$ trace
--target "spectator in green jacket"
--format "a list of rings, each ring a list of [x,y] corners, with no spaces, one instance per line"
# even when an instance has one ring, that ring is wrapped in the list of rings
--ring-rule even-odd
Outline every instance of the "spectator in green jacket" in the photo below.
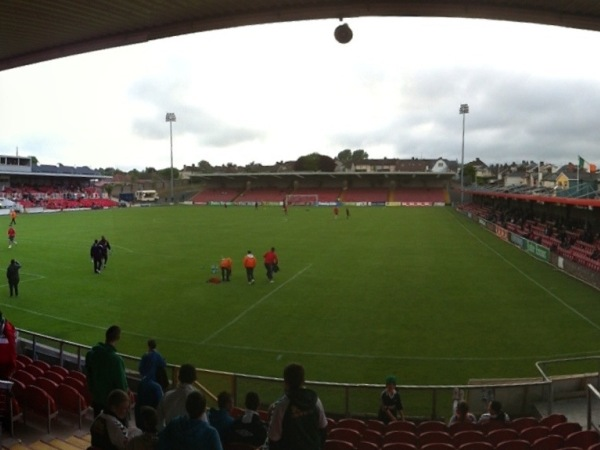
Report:
[[[94,411],[94,416],[97,416],[107,405],[108,394],[115,389],[120,389],[128,393],[128,386],[126,377],[124,361],[117,353],[115,345],[120,339],[121,331],[120,327],[113,325],[106,330],[105,337],[105,342],[96,344],[86,355],[85,360],[85,366],[87,378],[87,382],[92,398],[92,404]]]

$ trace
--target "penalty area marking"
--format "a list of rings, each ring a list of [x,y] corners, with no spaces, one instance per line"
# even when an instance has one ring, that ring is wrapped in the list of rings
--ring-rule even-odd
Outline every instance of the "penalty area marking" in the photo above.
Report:
[[[201,344],[207,344],[208,341],[215,337],[228,328],[237,322],[242,318],[248,313],[290,282],[294,280],[312,266],[312,263],[306,267],[284,282],[280,284],[274,289],[243,311],[237,316],[228,323],[223,326],[201,341]]]
[[[27,279],[23,280],[23,279],[20,280],[20,284],[29,282],[36,281],[43,279],[47,278],[46,277],[42,275],[29,273],[25,272],[21,272],[21,275],[33,276],[35,278],[31,279]],[[4,284],[0,284],[0,286],[4,287],[8,287],[8,283],[2,283]]]

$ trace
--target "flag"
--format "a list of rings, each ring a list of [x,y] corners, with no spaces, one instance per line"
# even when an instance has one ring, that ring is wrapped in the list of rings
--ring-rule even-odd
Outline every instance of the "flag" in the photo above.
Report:
[[[597,169],[597,166],[588,162],[585,160],[580,156],[578,156],[579,160],[579,168],[587,170],[590,173],[595,173]]]

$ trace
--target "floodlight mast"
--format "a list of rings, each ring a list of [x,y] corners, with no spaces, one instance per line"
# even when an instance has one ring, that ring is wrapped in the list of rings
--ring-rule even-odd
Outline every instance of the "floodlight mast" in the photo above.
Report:
[[[170,130],[170,190],[171,202],[175,201],[174,200],[174,193],[173,180],[174,176],[173,167],[173,139],[172,124],[176,121],[176,117],[174,113],[166,113],[166,122],[169,122]]]
[[[461,196],[461,206],[464,202],[464,154],[465,132],[465,117],[469,112],[469,104],[461,104],[459,110],[459,114],[463,115],[462,139],[461,162],[461,174],[460,178]]]

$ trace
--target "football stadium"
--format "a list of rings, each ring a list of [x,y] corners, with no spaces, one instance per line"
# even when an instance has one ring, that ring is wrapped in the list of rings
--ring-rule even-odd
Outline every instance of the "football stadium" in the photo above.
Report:
[[[317,392],[329,419],[323,448],[330,450],[600,449],[597,340],[600,330],[600,311],[597,306],[600,279],[598,201],[594,190],[519,189],[463,187],[451,162],[439,159],[407,162],[403,170],[362,173],[296,173],[210,174],[194,173],[174,185],[124,185],[109,192],[101,186],[106,177],[91,169],[37,165],[30,157],[0,156],[4,203],[0,215],[9,225],[11,211],[17,211],[14,240],[5,250],[5,265],[14,259],[21,266],[18,296],[8,296],[9,279],[0,300],[1,315],[18,329],[15,372],[0,385],[3,449],[94,449],[89,432],[93,419],[84,358],[112,324],[121,328],[117,349],[125,364],[132,408],[140,380],[138,364],[152,338],[166,361],[170,387],[175,387],[182,364],[192,364],[197,370],[196,389],[203,393],[209,407],[217,407],[219,392],[230,392],[234,400],[231,416],[243,416],[246,392],[259,392],[261,419],[268,421],[270,404],[283,394],[282,369],[295,362],[306,368],[306,385]],[[493,426],[475,425],[451,428],[447,424],[458,401],[464,400],[478,417],[492,400],[499,401],[513,420]],[[406,420],[385,424],[378,419],[381,391],[391,375],[396,379]],[[490,10],[480,1],[481,16],[525,21],[543,15],[534,2],[521,1],[527,12],[500,1]],[[57,57],[32,42],[29,47],[0,55],[3,69]],[[585,1],[591,24],[583,25],[555,2],[548,2],[548,24],[564,16],[565,25],[598,29],[597,9]],[[125,44],[90,36],[90,48],[73,38],[60,55]],[[94,241],[105,237],[111,245],[100,271],[92,263]],[[278,255],[278,271],[269,279],[262,257],[272,248]],[[307,12],[333,17],[341,6],[323,11],[304,2],[290,2]],[[250,252],[258,261],[251,280],[241,261]],[[225,282],[220,266],[224,257],[232,260],[231,279]],[[248,22],[248,11],[238,17],[229,11],[228,26]],[[171,35],[184,32],[163,24],[162,32]],[[360,5],[354,5],[345,16],[362,14]],[[266,1],[262,15],[277,6]],[[59,2],[65,10],[78,7],[68,2]],[[229,445],[230,450],[257,448]],[[189,13],[189,5],[174,12]]]

